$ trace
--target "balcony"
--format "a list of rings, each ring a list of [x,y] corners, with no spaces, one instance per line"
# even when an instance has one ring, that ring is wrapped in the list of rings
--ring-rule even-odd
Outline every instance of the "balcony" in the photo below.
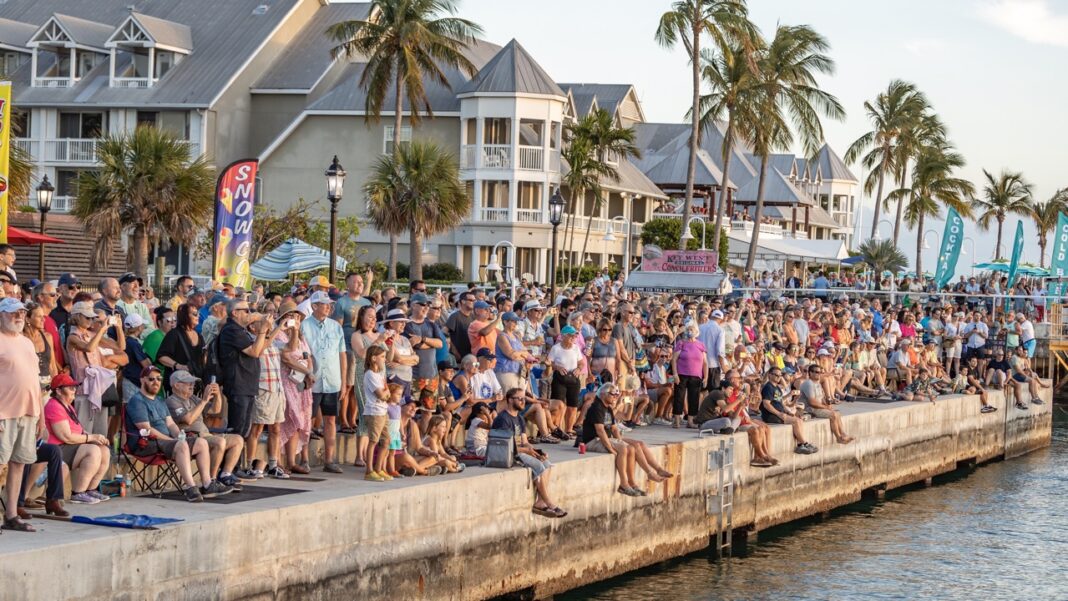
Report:
[[[543,223],[543,212],[538,209],[517,209],[516,221],[519,223]]]
[[[517,166],[519,170],[544,171],[544,148],[535,146],[518,146],[518,154],[519,160]]]
[[[479,214],[479,221],[484,222],[498,222],[503,223],[509,221],[509,210],[506,206],[505,208],[481,208]]]
[[[72,80],[68,77],[34,77],[32,85],[33,87],[54,88],[66,88],[72,86]]]
[[[117,88],[136,89],[143,89],[151,87],[154,82],[154,80],[147,78],[139,78],[115,77],[111,82],[111,87]]]
[[[69,213],[73,208],[75,197],[71,196],[54,196],[52,204],[51,211],[59,213]]]
[[[558,150],[550,150],[547,165],[545,151],[541,146],[515,146],[504,144],[470,144],[462,146],[460,156],[460,169],[467,169],[483,168],[488,169],[513,169],[525,171],[545,171],[560,172],[560,154]]]
[[[43,140],[24,138],[15,138],[14,145],[26,151],[38,162],[68,165],[97,165],[97,146],[101,139],[97,138],[80,139],[72,138],[48,139]],[[198,157],[200,150],[199,144],[186,140],[192,158]]]
[[[756,224],[751,221],[731,221],[730,226],[731,231],[737,233],[742,233],[747,236],[752,236],[753,229]],[[759,225],[761,235],[766,235],[780,238],[784,238],[784,229],[779,224],[773,224],[763,223]]]

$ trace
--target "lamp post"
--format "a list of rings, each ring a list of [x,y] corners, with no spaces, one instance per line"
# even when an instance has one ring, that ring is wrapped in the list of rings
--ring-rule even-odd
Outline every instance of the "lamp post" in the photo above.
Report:
[[[702,223],[702,239],[701,250],[706,250],[706,237],[708,221],[699,216],[693,216],[688,220],[684,226],[681,240],[687,243],[690,240],[694,238],[690,230],[690,226],[694,221],[698,221]]]
[[[923,237],[923,249],[930,249],[931,247],[928,242],[928,234],[934,234],[937,245],[940,237],[936,230],[932,229],[929,229],[924,232]]]
[[[36,189],[37,195],[37,207],[40,213],[40,233],[44,236],[46,228],[46,217],[51,208],[53,199],[54,187],[49,181],[46,174]],[[39,245],[39,271],[38,280],[45,281],[45,246],[43,243]]]
[[[972,254],[973,256],[971,262],[972,263],[971,270],[971,274],[974,275],[974,271],[975,259],[974,255],[975,253],[975,240],[969,237],[965,237],[962,241],[961,255],[967,255],[967,250],[965,244],[970,242],[972,247]]]
[[[502,277],[508,277],[507,271],[508,265],[503,269],[497,261],[497,253],[500,246],[505,246],[511,249],[511,257],[509,262],[514,272],[515,267],[516,249],[513,243],[506,241],[499,241],[492,249],[490,255],[490,261],[486,268],[489,271],[495,271],[502,272]],[[516,281],[513,274],[509,279],[511,286],[511,298],[514,300],[516,296]]]
[[[629,276],[630,264],[631,264],[630,257],[631,242],[632,222],[621,215],[613,218],[606,223],[606,233],[602,240],[606,242],[615,242],[617,239],[614,234],[612,224],[617,221],[624,223],[626,227],[626,233],[623,271],[625,280]]]
[[[882,239],[879,229],[880,226],[885,223],[889,226],[892,233],[893,229],[893,223],[886,219],[882,219],[877,224],[875,233],[873,239],[877,241],[881,241]]]
[[[335,154],[331,163],[325,171],[327,182],[327,196],[330,203],[330,231],[329,235],[330,247],[329,281],[333,285],[336,275],[336,238],[337,216],[337,207],[343,195],[343,187],[346,173]]]
[[[555,305],[557,273],[557,230],[562,221],[563,211],[565,204],[558,186],[549,201],[549,221],[552,226],[552,232],[550,262],[550,297],[549,301],[550,305]]]

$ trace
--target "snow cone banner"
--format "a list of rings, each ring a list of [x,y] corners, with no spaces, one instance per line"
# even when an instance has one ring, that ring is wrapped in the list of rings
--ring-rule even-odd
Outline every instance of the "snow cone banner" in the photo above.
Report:
[[[938,258],[936,274],[936,282],[938,289],[942,289],[951,281],[954,276],[962,245],[964,234],[964,225],[963,220],[955,209],[949,208],[946,219],[945,227],[942,238],[942,243]]]
[[[255,198],[255,182],[258,166],[258,159],[244,159],[230,164],[219,176],[215,199],[215,218],[213,264],[213,280],[222,283],[228,283],[240,287],[248,287],[251,282],[249,257],[251,249],[253,213]]]
[[[8,216],[9,208],[8,187],[10,156],[10,133],[11,99],[12,91],[11,82],[0,82],[0,243],[8,243]],[[22,133],[28,136],[28,131]]]
[[[1051,277],[1058,278],[1068,276],[1068,215],[1059,212],[1057,226],[1053,233],[1053,249],[1050,273]],[[1050,296],[1063,297],[1065,290],[1065,282],[1050,282]]]

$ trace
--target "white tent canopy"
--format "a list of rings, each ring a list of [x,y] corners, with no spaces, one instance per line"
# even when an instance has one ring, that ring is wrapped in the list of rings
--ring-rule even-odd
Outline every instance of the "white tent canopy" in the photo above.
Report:
[[[845,242],[841,240],[813,240],[788,238],[762,237],[758,243],[754,268],[761,270],[782,269],[788,261],[835,264],[849,256]],[[728,234],[728,259],[732,265],[744,266],[750,245],[750,239],[748,235]]]

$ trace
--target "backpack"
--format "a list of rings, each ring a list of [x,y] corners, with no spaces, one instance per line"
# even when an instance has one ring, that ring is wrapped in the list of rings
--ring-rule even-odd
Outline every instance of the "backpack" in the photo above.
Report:
[[[509,469],[515,464],[515,447],[514,434],[511,430],[505,429],[490,429],[488,437],[488,442],[484,464],[485,467]]]

